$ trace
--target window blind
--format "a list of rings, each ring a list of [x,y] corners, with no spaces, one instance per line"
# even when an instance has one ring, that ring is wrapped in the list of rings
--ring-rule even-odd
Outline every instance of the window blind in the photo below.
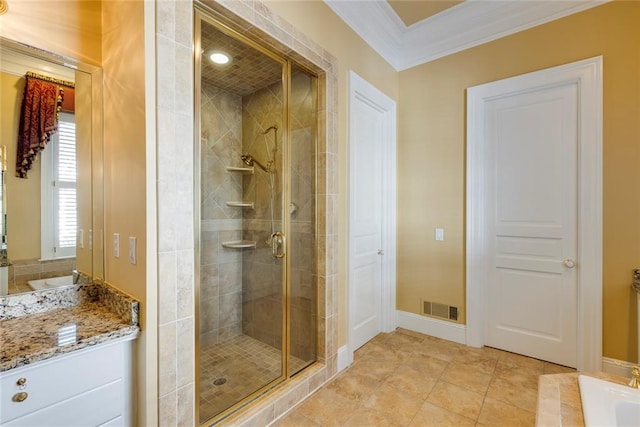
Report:
[[[58,140],[56,145],[54,170],[56,175],[54,182],[54,213],[56,220],[54,224],[56,248],[74,248],[76,244],[77,212],[76,187],[76,156],[75,123],[72,115],[61,115],[59,125]]]
[[[42,228],[41,259],[51,259],[65,257],[72,257],[76,256],[77,222],[77,204],[76,183],[77,179],[75,118],[73,114],[61,112],[59,116],[58,131],[52,137],[46,148],[41,153],[42,166],[41,170],[42,184],[42,219],[41,224]]]

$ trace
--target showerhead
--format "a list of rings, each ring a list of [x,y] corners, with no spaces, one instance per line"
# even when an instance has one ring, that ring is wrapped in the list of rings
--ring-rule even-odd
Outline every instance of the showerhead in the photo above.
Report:
[[[271,126],[261,133],[264,135],[265,135],[272,130],[276,131],[276,133],[278,129],[277,125],[272,125],[274,126]]]
[[[241,158],[244,163],[249,166],[253,166],[256,165],[264,171],[269,173],[269,169],[267,168],[258,161],[251,156],[253,155],[248,154],[244,154],[240,156],[242,157]]]

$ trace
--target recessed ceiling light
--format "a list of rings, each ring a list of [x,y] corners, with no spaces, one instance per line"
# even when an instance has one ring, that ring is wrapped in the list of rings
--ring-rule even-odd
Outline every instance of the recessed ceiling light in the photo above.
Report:
[[[212,51],[207,54],[207,55],[210,61],[216,64],[223,65],[227,64],[231,61],[231,57],[227,53],[220,51]]]

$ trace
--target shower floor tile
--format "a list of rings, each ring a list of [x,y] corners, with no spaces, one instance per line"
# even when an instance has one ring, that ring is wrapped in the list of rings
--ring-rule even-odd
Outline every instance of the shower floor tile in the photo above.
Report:
[[[244,335],[239,335],[226,341],[201,348],[200,353],[200,421],[203,422],[211,418],[280,376],[282,367],[280,350],[248,336]],[[309,363],[291,356],[290,363],[295,372]]]

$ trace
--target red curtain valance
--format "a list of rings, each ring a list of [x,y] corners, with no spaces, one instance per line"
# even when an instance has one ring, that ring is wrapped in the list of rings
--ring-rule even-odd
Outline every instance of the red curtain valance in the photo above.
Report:
[[[16,167],[16,177],[27,178],[27,173],[30,169],[39,152],[42,151],[58,128],[58,114],[62,107],[64,92],[63,86],[57,83],[63,83],[54,79],[44,78],[29,72],[25,77],[26,81],[23,94],[18,137]]]

